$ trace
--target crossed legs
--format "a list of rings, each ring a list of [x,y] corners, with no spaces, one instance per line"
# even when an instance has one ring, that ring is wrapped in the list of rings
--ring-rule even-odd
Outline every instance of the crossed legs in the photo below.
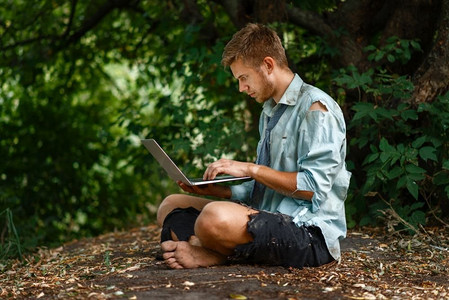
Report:
[[[233,254],[233,250],[237,245],[244,244],[252,241],[252,237],[247,231],[247,223],[249,220],[249,215],[257,213],[257,211],[233,202],[225,201],[214,201],[202,198],[181,194],[168,196],[161,204],[158,210],[158,223],[162,226],[164,220],[169,213],[176,208],[182,208],[193,207],[201,211],[196,221],[194,229],[195,235],[191,237],[189,241],[178,241],[175,234],[172,233],[173,240],[166,241],[161,244],[164,260],[168,266],[175,269],[205,267],[224,263],[229,255]]]

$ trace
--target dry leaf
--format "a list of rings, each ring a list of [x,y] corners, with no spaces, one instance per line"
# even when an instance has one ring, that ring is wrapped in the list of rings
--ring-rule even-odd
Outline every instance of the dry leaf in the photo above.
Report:
[[[232,299],[245,300],[247,299],[247,297],[243,295],[239,294],[230,294],[230,298]]]

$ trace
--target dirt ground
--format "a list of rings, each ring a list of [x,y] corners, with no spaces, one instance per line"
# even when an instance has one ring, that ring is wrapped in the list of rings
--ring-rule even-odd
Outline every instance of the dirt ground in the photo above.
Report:
[[[292,269],[278,267],[230,265],[190,270],[171,270],[156,258],[161,249],[158,244],[159,230],[155,225],[123,232],[115,232],[92,238],[74,241],[56,249],[42,249],[24,262],[12,261],[7,265],[0,265],[0,298],[7,299],[193,299],[449,299],[449,265],[448,232],[440,228],[427,228],[427,236],[403,237],[388,234],[378,229],[366,229],[348,232],[348,237],[342,244],[342,262],[318,268]]]

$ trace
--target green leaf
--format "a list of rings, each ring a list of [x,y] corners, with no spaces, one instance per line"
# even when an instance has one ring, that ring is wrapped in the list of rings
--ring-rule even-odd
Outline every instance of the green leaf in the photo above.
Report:
[[[396,59],[394,55],[390,54],[388,54],[387,57],[388,61],[392,63],[395,62]]]
[[[437,150],[433,147],[429,146],[425,146],[427,147],[424,147],[419,150],[419,154],[423,160],[427,161],[429,159],[434,161],[438,161],[436,154]]]
[[[381,60],[384,56],[385,52],[381,51],[378,51],[374,57],[374,60],[377,62]]]
[[[371,51],[375,51],[377,48],[373,45],[368,45],[370,46],[366,46],[363,50],[366,52]]]
[[[369,145],[371,151],[374,153],[378,153],[378,151],[375,145],[371,144],[370,143],[370,147]]]
[[[442,168],[448,170],[449,170],[449,160],[445,160],[443,163],[443,164]]]
[[[368,155],[363,162],[362,166],[363,165],[365,165],[371,163],[379,158],[379,153],[373,153],[369,155]]]
[[[404,121],[411,120],[418,120],[418,115],[416,110],[406,110],[401,112],[401,117]]]
[[[382,138],[380,142],[379,147],[383,152],[381,152],[380,158],[382,162],[386,162],[391,159],[390,165],[392,165],[399,159],[401,155],[396,149],[393,145],[392,147],[385,138]]]
[[[406,185],[407,189],[410,193],[415,199],[418,199],[418,194],[419,190],[418,186],[415,181],[407,179]]]
[[[419,208],[421,208],[426,204],[423,202],[417,202],[413,203],[410,207],[410,211],[413,211]]]
[[[415,165],[416,164],[409,164],[405,166],[406,170],[408,173],[417,174],[423,174],[427,171],[426,170],[420,167]]]
[[[364,137],[363,137],[359,139],[358,140],[358,144],[360,149],[365,146],[365,145],[369,143],[369,142],[368,138]]]
[[[402,188],[406,185],[407,181],[407,176],[403,176],[401,177],[400,177],[398,181],[396,187],[398,188],[396,189],[400,189]]]
[[[420,181],[424,179],[425,177],[424,173],[408,173],[407,177],[412,180],[416,181]]]
[[[356,113],[352,119],[352,121],[363,118],[370,115],[369,114],[374,110],[374,106],[372,103],[368,103],[360,102],[354,105],[352,109],[356,111]]]
[[[446,172],[443,171],[438,173],[433,177],[433,183],[436,185],[444,185],[449,184],[449,174]]]
[[[387,152],[391,152],[393,148],[388,142],[385,138],[382,138],[380,142],[379,147],[382,151]]]
[[[382,152],[380,156],[380,160],[384,163],[390,159],[391,159],[391,157],[390,153],[386,152]]]
[[[393,120],[393,116],[397,115],[395,114],[397,113],[393,110],[389,110],[384,108],[378,108],[374,111],[378,114],[388,119]]]
[[[418,138],[412,143],[412,146],[415,148],[419,148],[426,142],[427,138],[426,136],[423,136]]]
[[[404,173],[404,171],[401,167],[397,166],[392,170],[387,174],[389,179],[393,179],[398,177]]]
[[[412,40],[411,42],[411,46],[416,50],[420,51],[421,50],[421,46],[420,45],[417,41]]]
[[[423,211],[419,210],[415,211],[414,211],[410,217],[410,218],[409,222],[413,225],[415,225],[415,226],[419,224],[424,225],[426,222],[426,215]]]
[[[376,174],[376,177],[382,181],[385,181],[387,178],[385,172],[385,170],[384,172],[381,168]]]

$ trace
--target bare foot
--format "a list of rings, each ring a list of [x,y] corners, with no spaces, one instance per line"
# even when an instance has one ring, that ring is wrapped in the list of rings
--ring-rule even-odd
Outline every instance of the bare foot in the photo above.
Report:
[[[167,265],[171,268],[175,269],[192,268],[205,267],[214,265],[223,264],[226,260],[225,256],[211,250],[209,250],[200,246],[192,245],[187,242],[183,241],[173,241],[169,240],[162,243],[161,245],[163,252],[163,257]]]

